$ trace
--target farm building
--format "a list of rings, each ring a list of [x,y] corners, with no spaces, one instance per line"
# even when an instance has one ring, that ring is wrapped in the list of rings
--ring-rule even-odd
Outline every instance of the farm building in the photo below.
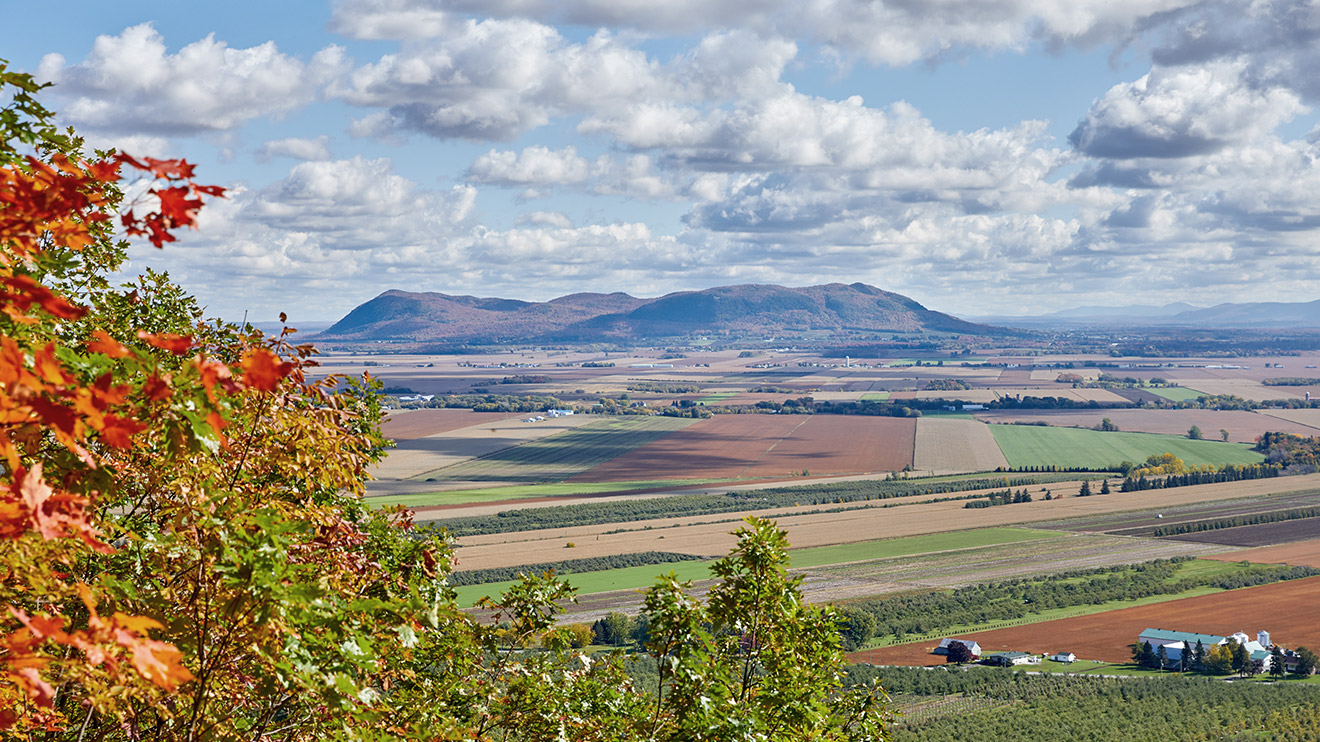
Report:
[[[1038,655],[1021,652],[1011,651],[991,654],[983,659],[982,663],[988,665],[1006,667],[1018,665],[1040,664],[1040,659]]]
[[[570,409],[551,409],[546,413],[549,418],[556,418],[570,416],[575,414],[574,410]]]
[[[1187,632],[1148,628],[1141,633],[1137,640],[1138,644],[1148,643],[1157,651],[1161,646],[1165,649],[1168,659],[1172,662],[1181,662],[1184,651],[1200,642],[1206,648],[1227,643],[1230,639],[1244,646],[1254,661],[1263,662],[1268,669],[1269,657],[1269,649],[1272,645],[1269,632],[1261,630],[1253,641],[1245,632],[1238,632],[1228,637]]]
[[[1076,654],[1069,652],[1062,652],[1054,654],[1051,658],[1053,661],[1065,663],[1072,663],[1076,661]]]
[[[969,648],[974,659],[982,655],[982,649],[978,642],[972,640],[948,638],[944,638],[940,642],[939,646],[932,653],[939,655],[947,655],[949,651],[949,645],[955,641],[963,644]]]

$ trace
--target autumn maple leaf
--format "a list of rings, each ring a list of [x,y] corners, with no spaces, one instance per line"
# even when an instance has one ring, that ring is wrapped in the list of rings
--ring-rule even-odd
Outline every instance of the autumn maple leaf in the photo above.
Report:
[[[283,361],[273,352],[264,348],[258,348],[249,351],[244,355],[242,363],[243,371],[242,381],[249,387],[261,391],[274,391],[282,380],[291,373],[294,367],[293,363]]]

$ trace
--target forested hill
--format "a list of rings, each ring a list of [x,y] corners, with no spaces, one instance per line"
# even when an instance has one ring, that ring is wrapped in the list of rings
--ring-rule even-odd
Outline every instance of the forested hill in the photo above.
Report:
[[[361,305],[318,336],[324,341],[398,340],[478,344],[541,341],[639,340],[709,334],[790,338],[825,332],[835,336],[852,338],[874,336],[879,333],[992,335],[1004,332],[998,328],[968,322],[926,308],[910,298],[860,283],[833,284],[796,288],[768,285],[739,285],[675,293],[652,299],[642,299],[623,294],[574,294],[543,302],[390,290]]]

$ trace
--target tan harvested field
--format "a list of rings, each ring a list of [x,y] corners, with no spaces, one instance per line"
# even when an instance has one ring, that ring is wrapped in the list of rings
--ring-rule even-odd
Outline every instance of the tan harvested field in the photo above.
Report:
[[[1226,635],[1241,630],[1252,634],[1264,628],[1275,641],[1288,647],[1320,645],[1320,623],[1314,619],[1320,602],[1320,577],[1314,577],[1059,620],[975,633],[964,636],[980,643],[984,653],[1011,650],[1037,653],[1067,651],[1075,653],[1080,659],[1094,659],[1116,663],[1130,661],[1129,645],[1148,627]],[[945,664],[944,658],[929,653],[939,642],[931,641],[864,651],[850,655],[850,660],[880,664],[932,665]]]
[[[1248,561],[1258,563],[1273,563],[1315,567],[1320,568],[1320,538],[1292,543],[1230,552],[1209,556],[1208,558],[1224,561]]]
[[[1083,401],[1092,401],[1104,403],[1113,402],[1127,402],[1125,398],[1109,390],[1105,389],[1078,388],[1070,390],[1072,393]]]
[[[528,414],[524,413],[514,417],[504,416],[498,420],[447,431],[440,434],[398,441],[397,446],[371,473],[378,479],[406,479],[420,476],[434,470],[459,463],[586,424],[592,420],[591,416],[579,415],[530,423],[521,422]]]
[[[995,390],[1001,397],[1057,397],[1082,402],[1096,401],[1101,402],[1126,402],[1124,398],[1109,390],[1099,389],[1074,388],[1064,385],[1055,385],[1033,388],[1004,388]]]
[[[518,417],[517,413],[499,412],[476,412],[466,409],[442,409],[393,410],[382,424],[381,428],[384,435],[397,441],[417,439],[440,434],[476,425],[485,425],[495,421],[500,421]]]
[[[1228,379],[1190,379],[1174,380],[1181,386],[1210,395],[1234,395],[1250,401],[1258,401],[1302,398],[1300,394],[1290,391],[1285,387],[1266,386],[1248,379],[1232,378]]]
[[[884,417],[826,415],[811,415],[807,422],[779,441],[766,453],[739,474],[744,477],[775,477],[807,470],[814,474],[851,474],[901,470],[913,463],[916,420]]]
[[[1304,428],[1306,432],[1298,432],[1302,435],[1317,435],[1315,431],[1320,430],[1320,409],[1298,409],[1296,410],[1269,410],[1263,412],[1268,416],[1293,423]],[[1319,390],[1312,396],[1320,396]]]
[[[744,415],[719,415],[696,423],[681,431],[622,455],[569,480],[577,482],[604,482],[653,479],[671,477],[698,479],[734,478],[772,449],[780,441],[814,416],[748,414]]]
[[[1212,545],[1094,534],[1063,534],[1052,538],[802,569],[805,574],[851,581],[857,594],[868,595],[922,588],[955,588],[982,582],[1012,579],[1076,570],[1135,563],[1178,556],[1206,556],[1223,548]]]
[[[1096,369],[1086,369],[1082,368],[1074,369],[1050,368],[1048,369],[1036,369],[1031,372],[1030,378],[1034,381],[1056,381],[1061,374],[1072,374],[1080,377],[1088,381],[1093,381],[1099,377],[1100,370]]]
[[[915,470],[947,473],[985,471],[1009,465],[987,425],[976,420],[923,417],[917,420],[914,465]]]
[[[968,390],[918,390],[912,397],[923,400],[936,399],[942,399],[959,400],[974,403],[984,403],[993,402],[1001,397],[996,392],[988,389],[972,389]]]
[[[1042,421],[1054,426],[1093,428],[1107,417],[1123,431],[1175,434],[1184,434],[1193,426],[1200,427],[1207,439],[1218,440],[1221,428],[1229,431],[1231,441],[1250,443],[1266,431],[1286,432],[1307,435],[1320,433],[1301,424],[1267,414],[1243,410],[1227,410],[1223,411],[1192,409],[1174,410],[1152,409],[1114,409],[1110,410],[1048,410],[986,411],[973,413],[976,419],[991,423],[1033,422]],[[1320,410],[1301,410],[1296,412],[1314,412],[1316,424],[1320,427]]]
[[[830,513],[801,513],[821,509],[818,505],[756,512],[759,517],[775,517],[795,547],[824,546],[877,539],[971,529],[983,526],[1009,525],[1232,498],[1309,489],[1320,486],[1320,474],[1294,477],[1203,485],[1081,498],[1070,496],[1077,491],[1077,483],[1047,484],[1052,492],[1069,494],[1061,499],[979,509],[964,509],[962,501],[930,502],[930,496],[905,498],[912,503],[895,507],[869,507]],[[571,557],[578,558],[655,550],[701,555],[724,553],[735,543],[730,531],[737,525],[738,514],[728,514],[604,524],[462,538],[457,553],[465,570],[563,560],[567,540],[576,543]]]

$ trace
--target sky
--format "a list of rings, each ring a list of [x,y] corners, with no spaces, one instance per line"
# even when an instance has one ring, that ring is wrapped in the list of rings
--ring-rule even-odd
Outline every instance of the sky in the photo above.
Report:
[[[207,205],[199,229],[163,250],[134,246],[129,271],[165,269],[216,316],[270,321],[282,310],[296,321],[329,321],[389,288],[540,300],[571,293],[625,291],[641,297],[739,283],[811,284],[862,281],[961,316],[1036,314],[1075,306],[1315,300],[1320,289],[1320,2],[1173,0],[303,0],[211,3],[50,1],[7,6],[0,34],[0,58],[51,83],[42,99],[93,145],[195,162],[201,182],[228,186],[231,197]]]

